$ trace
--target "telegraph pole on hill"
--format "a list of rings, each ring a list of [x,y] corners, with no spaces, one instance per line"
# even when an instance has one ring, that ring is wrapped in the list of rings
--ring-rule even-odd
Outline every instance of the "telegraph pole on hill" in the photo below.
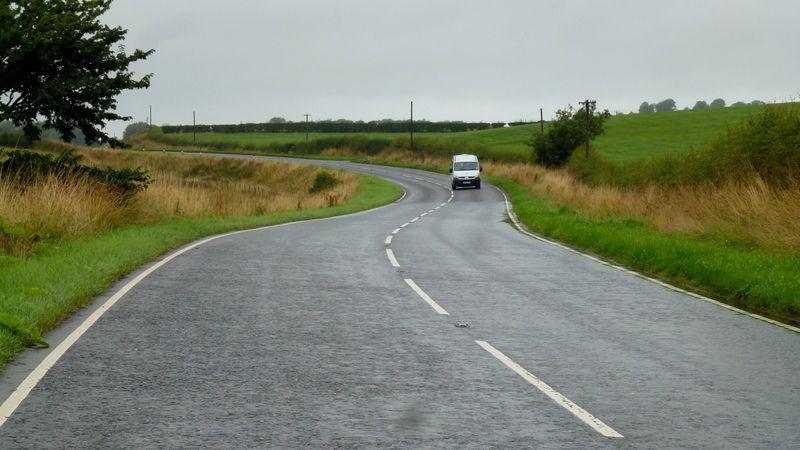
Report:
[[[585,109],[585,158],[588,159],[589,157],[590,126],[590,117],[592,107],[596,106],[596,101],[588,99],[584,101],[579,101],[579,104],[583,104]]]
[[[304,114],[305,118],[305,140],[308,141],[308,130],[309,118],[310,114]]]
[[[413,111],[413,101],[411,101],[410,106],[410,144],[412,151],[414,148],[414,132]]]

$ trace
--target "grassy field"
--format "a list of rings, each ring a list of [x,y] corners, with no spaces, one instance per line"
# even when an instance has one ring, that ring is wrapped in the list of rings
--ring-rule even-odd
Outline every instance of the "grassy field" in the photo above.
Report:
[[[671,152],[681,152],[706,145],[733,125],[739,124],[749,116],[763,109],[763,106],[747,105],[748,106],[693,110],[685,110],[670,112],[613,116],[606,124],[605,133],[594,140],[592,144],[604,158],[614,161],[628,161]]]
[[[448,133],[419,133],[414,136],[423,139],[431,138],[440,139],[446,139],[452,141],[453,148],[456,152],[460,143],[467,142],[480,144],[491,148],[493,153],[522,159],[528,156],[530,149],[525,143],[529,138],[533,129],[539,130],[539,124],[484,130]],[[304,141],[305,133],[197,133],[196,138],[197,145],[227,143],[245,147],[262,148],[266,149],[273,145]],[[373,139],[387,139],[408,138],[408,133],[361,133],[358,135]],[[309,140],[332,137],[354,135],[346,133],[309,133]],[[166,136],[177,140],[182,143],[191,144],[194,136],[187,134],[170,134]]]
[[[193,158],[169,155],[137,154],[130,152],[119,152],[122,158],[158,158],[152,164],[158,166],[178,165],[183,173],[193,179],[185,182],[189,196],[181,196],[179,186],[166,189],[178,195],[164,195],[164,188],[146,203],[172,206],[155,218],[144,216],[130,216],[142,223],[128,225],[103,221],[83,230],[75,226],[95,218],[95,208],[85,210],[83,222],[69,218],[63,232],[46,240],[40,240],[21,255],[0,255],[0,366],[27,346],[43,345],[42,334],[56,326],[72,312],[86,305],[88,301],[122,276],[170,249],[204,236],[228,231],[350,213],[389,203],[402,195],[402,189],[393,183],[367,176],[348,174],[355,182],[352,193],[331,207],[330,192],[313,194],[307,190],[321,169],[295,164],[275,170],[292,178],[296,184],[306,179],[302,187],[291,185],[300,194],[280,210],[267,213],[251,200],[244,210],[218,210],[213,199],[220,182],[225,187],[222,172],[240,180],[234,182],[244,192],[250,188],[241,179],[241,168],[234,161],[211,158]],[[246,162],[245,168],[256,169],[272,168],[273,163]],[[194,201],[196,209],[187,204],[176,212],[175,201]],[[0,201],[0,205],[11,211],[7,203],[16,200],[8,196]],[[252,174],[246,178],[263,180],[269,174]],[[41,213],[51,221],[65,214],[57,210],[55,217]],[[311,202],[305,207],[301,206],[305,196]],[[29,213],[38,209],[29,205],[25,210]],[[314,197],[320,197],[323,203],[315,204]],[[231,194],[241,196],[247,193],[240,191]],[[46,210],[52,203],[45,203],[41,207]],[[264,190],[255,192],[256,196],[263,196]],[[278,180],[275,184],[284,184],[287,180]],[[220,161],[219,167],[214,167],[214,161]],[[83,190],[72,191],[83,196]],[[186,160],[196,161],[187,166]],[[155,211],[146,209],[148,215]]]
[[[760,110],[763,106],[746,106],[699,110],[684,110],[665,113],[637,114],[614,116],[607,121],[605,133],[591,143],[603,157],[612,161],[628,161],[671,152],[679,152],[706,145],[732,125],[740,123],[748,116]],[[460,143],[482,144],[501,159],[525,161],[532,151],[526,143],[533,133],[539,133],[539,124],[484,130],[449,133],[422,133],[417,135],[420,139],[430,138],[450,140],[456,153]],[[266,149],[271,145],[302,141],[306,136],[302,133],[198,133],[197,144],[227,143]],[[408,137],[407,133],[364,133],[359,135],[370,138],[391,139]],[[350,136],[345,133],[309,133],[309,140],[334,136]],[[192,134],[172,134],[166,136],[188,144],[192,142]]]

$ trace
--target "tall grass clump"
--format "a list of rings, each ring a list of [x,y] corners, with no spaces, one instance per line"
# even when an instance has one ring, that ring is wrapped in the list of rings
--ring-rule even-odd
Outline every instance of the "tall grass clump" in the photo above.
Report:
[[[55,157],[46,153],[30,153],[10,158],[8,153],[0,166],[0,203],[0,256],[27,257],[45,245],[94,235],[110,229],[133,225],[148,224],[168,219],[265,215],[272,213],[334,206],[346,202],[357,190],[361,179],[355,175],[337,171],[334,184],[322,191],[309,192],[321,170],[308,165],[225,158],[179,156],[104,149],[87,149],[79,150],[75,156],[70,153]],[[146,179],[131,179],[131,173],[141,175],[146,173]],[[80,166],[73,164],[77,156],[82,157]]]

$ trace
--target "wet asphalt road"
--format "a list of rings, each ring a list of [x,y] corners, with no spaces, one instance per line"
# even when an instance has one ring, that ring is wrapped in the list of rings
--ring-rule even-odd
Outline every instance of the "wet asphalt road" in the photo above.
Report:
[[[450,203],[446,176],[412,170],[320,162],[375,174],[403,185],[408,196],[392,206],[350,216],[294,224],[221,238],[181,255],[142,281],[94,325],[56,364],[0,430],[0,448],[86,447],[367,447],[708,448],[800,448],[800,335],[682,294],[523,235],[507,224],[502,195],[492,187],[457,191]],[[616,439],[601,435],[475,343],[484,340],[624,437]],[[7,370],[0,385],[4,397],[48,350],[29,351]],[[450,315],[439,314],[403,280],[411,279]],[[398,231],[388,247],[384,240],[402,224],[438,206],[442,206]],[[55,341],[86,315],[84,311],[51,336]],[[401,268],[392,267],[385,249],[391,248]]]

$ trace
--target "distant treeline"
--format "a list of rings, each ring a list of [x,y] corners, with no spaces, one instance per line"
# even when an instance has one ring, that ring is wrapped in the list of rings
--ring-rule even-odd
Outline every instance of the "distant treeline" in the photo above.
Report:
[[[410,132],[410,123],[406,120],[354,121],[344,120],[326,120],[322,121],[307,122],[257,123],[204,125],[166,125],[161,127],[164,133],[210,132],[227,133],[260,132],[306,132],[306,125],[309,132],[327,133],[406,132]],[[414,122],[413,128],[415,132],[459,132],[504,127],[507,122],[479,122],[445,121],[437,122],[422,120]],[[524,124],[530,122],[510,122],[510,126]]]

